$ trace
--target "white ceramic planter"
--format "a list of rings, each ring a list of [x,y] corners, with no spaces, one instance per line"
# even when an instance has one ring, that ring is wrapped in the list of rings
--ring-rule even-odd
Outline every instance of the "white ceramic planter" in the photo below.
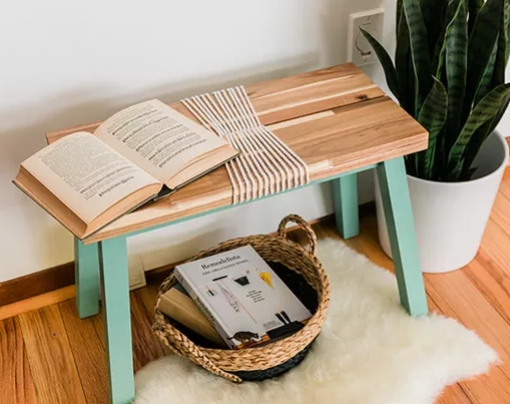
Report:
[[[452,183],[444,183],[422,180],[408,175],[408,180],[422,269],[423,272],[438,273],[459,269],[473,260],[477,253],[509,158],[508,146],[503,136],[495,131],[487,140],[476,160],[476,165],[479,166],[471,181]],[[376,182],[376,204],[379,238],[382,247],[386,254],[391,257],[391,252],[377,179]]]

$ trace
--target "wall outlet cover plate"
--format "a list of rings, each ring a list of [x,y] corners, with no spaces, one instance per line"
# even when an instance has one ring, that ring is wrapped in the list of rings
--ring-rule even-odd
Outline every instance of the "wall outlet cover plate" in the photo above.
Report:
[[[384,8],[379,8],[372,10],[350,14],[349,18],[348,39],[347,47],[348,51],[348,61],[352,62],[358,66],[362,66],[378,62],[377,57],[371,46],[361,32],[360,27],[369,32],[374,38],[381,42],[383,30],[384,16]]]

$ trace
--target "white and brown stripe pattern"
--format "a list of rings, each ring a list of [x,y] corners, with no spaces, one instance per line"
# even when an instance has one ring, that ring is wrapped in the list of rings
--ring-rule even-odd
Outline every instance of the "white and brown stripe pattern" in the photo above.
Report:
[[[195,96],[181,101],[195,117],[208,129],[213,131],[226,140],[235,148],[241,152],[239,156],[225,165],[233,188],[233,204],[244,202],[277,193],[307,184],[310,180],[308,167],[303,160],[265,126],[261,123],[243,86]]]

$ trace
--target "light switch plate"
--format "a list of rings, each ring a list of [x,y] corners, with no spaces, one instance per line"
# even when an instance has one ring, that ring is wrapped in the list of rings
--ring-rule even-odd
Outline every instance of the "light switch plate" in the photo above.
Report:
[[[379,41],[381,41],[383,31],[384,15],[384,9],[382,8],[350,14],[349,22],[348,41],[347,45],[348,49],[348,61],[352,62],[358,66],[362,66],[378,62],[377,57],[371,46],[360,31],[360,28],[363,28]]]

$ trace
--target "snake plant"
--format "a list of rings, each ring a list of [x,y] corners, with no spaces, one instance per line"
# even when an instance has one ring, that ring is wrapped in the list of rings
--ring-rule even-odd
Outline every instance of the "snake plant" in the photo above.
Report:
[[[476,167],[473,167],[474,160],[488,136],[493,132],[510,102],[510,84],[505,84],[505,72],[510,50],[509,14],[510,0],[414,0],[397,0],[396,15],[396,49],[393,61],[383,46],[366,31],[361,31],[374,50],[383,67],[389,89],[398,100],[399,104],[429,132],[429,144],[426,150],[406,157],[407,174],[420,178],[434,181],[451,182],[469,180]]]

